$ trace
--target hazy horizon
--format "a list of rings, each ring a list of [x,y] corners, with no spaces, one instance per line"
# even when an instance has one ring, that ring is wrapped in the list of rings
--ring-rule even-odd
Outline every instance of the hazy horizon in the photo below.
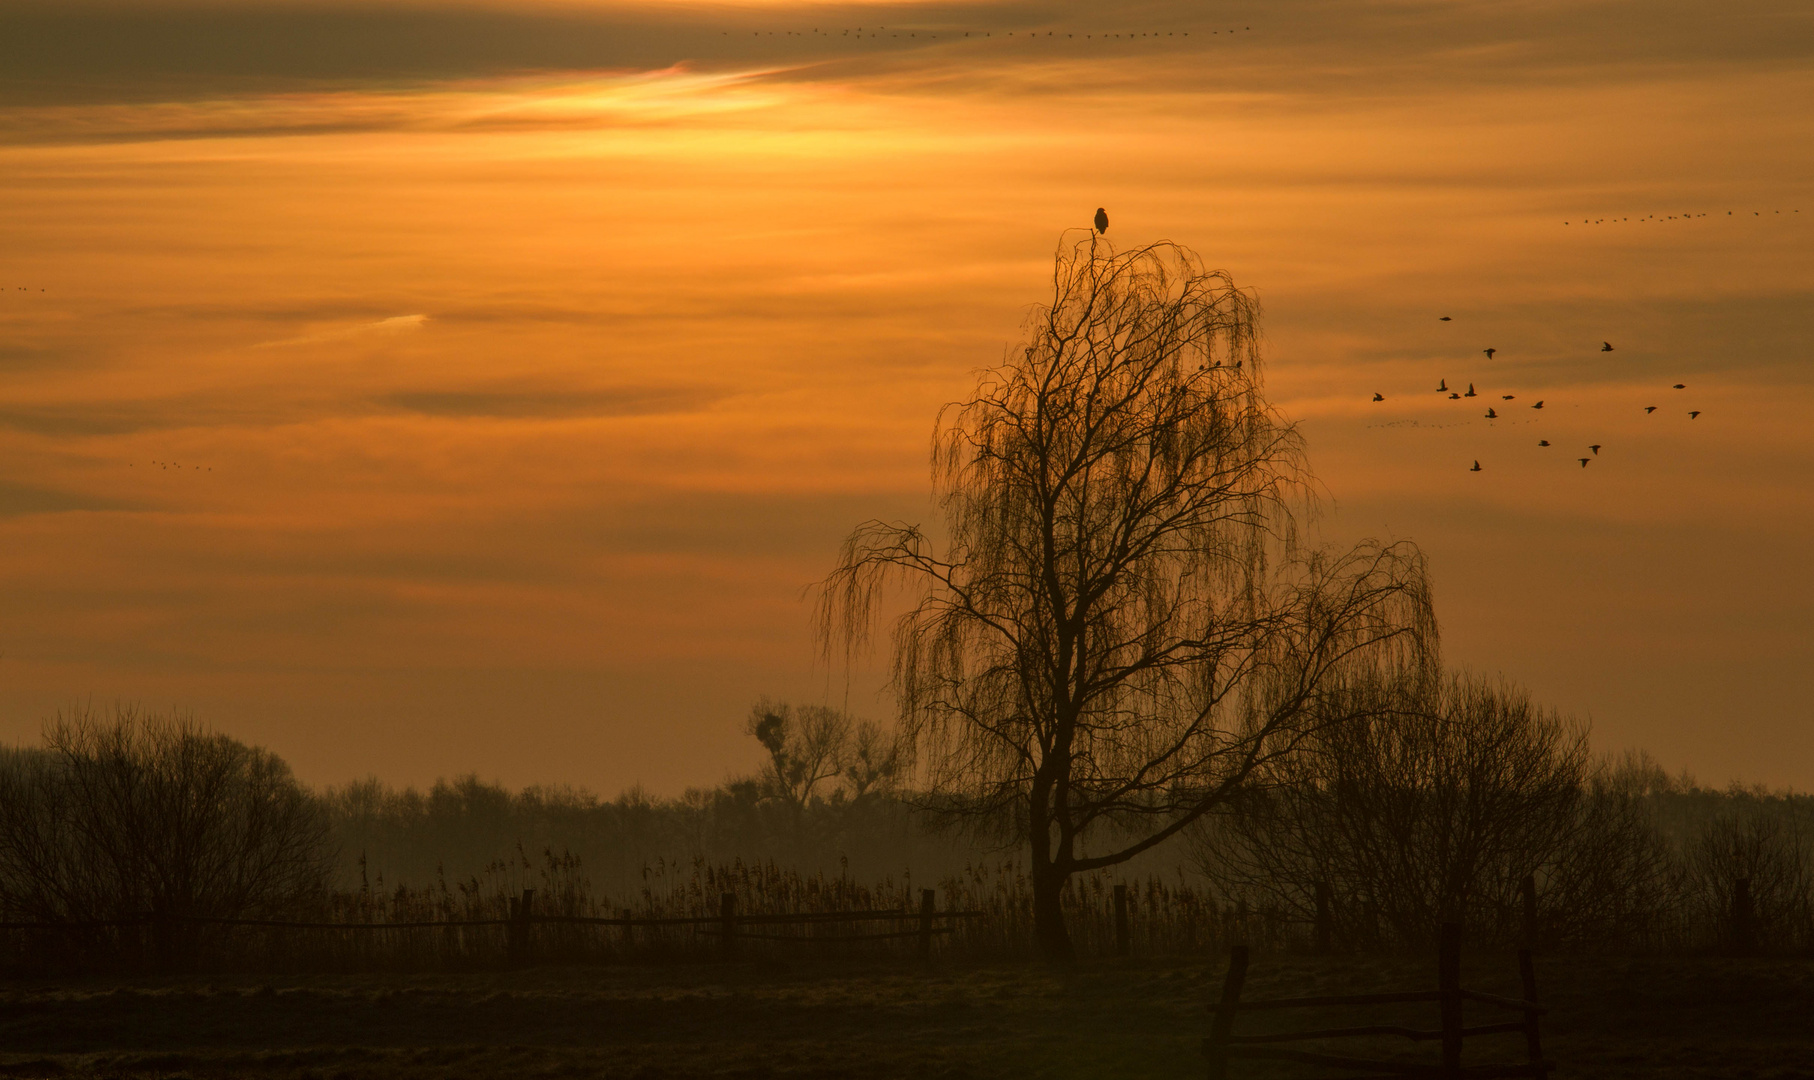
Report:
[[[44,717],[81,700],[172,706],[281,755],[316,786],[373,775],[400,787],[455,776],[673,794],[756,766],[743,718],[758,695],[831,701],[880,718],[883,653],[851,679],[817,661],[804,590],[830,570],[844,533],[868,517],[929,522],[927,446],[936,414],[1014,343],[1028,308],[1046,299],[1059,235],[1107,207],[1113,244],[1184,243],[1261,298],[1270,396],[1302,429],[1325,492],[1324,535],[1415,540],[1429,556],[1448,663],[1516,680],[1541,702],[1592,721],[1599,749],[1642,748],[1703,780],[1814,788],[1814,484],[1814,368],[1814,11],[1778,0],[1733,4],[1151,3],[1111,14],[1073,3],[624,5],[0,3],[0,741],[33,742]],[[1437,381],[1483,395],[1450,402]]]

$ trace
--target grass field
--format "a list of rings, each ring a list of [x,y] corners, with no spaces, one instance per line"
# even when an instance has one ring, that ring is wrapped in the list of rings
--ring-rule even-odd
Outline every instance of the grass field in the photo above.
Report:
[[[1219,990],[1222,965],[1135,960],[1056,969],[1032,964],[926,967],[898,961],[536,968],[525,971],[448,975],[346,975],[269,979],[178,978],[134,981],[13,983],[0,988],[0,1075],[25,1076],[358,1078],[479,1076],[759,1077],[1191,1077],[1203,1074],[1196,1048],[1205,1028],[1205,1005]],[[1778,959],[1559,957],[1539,959],[1539,983],[1551,1007],[1545,1045],[1563,1077],[1814,1077],[1814,961]],[[1433,963],[1256,956],[1248,986],[1252,997],[1434,986]],[[1463,983],[1480,990],[1515,993],[1515,964],[1509,956],[1469,956]],[[1523,1046],[1518,1036],[1470,1041],[1469,1060],[1516,1059]],[[1400,1016],[1434,1027],[1433,1006],[1408,1006]],[[1353,1020],[1354,1016],[1299,1014],[1293,1022]]]

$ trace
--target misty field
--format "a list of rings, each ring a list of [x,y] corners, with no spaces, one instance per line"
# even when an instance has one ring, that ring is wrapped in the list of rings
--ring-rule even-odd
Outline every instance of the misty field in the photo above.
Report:
[[[798,963],[569,967],[452,975],[370,975],[267,979],[187,978],[13,983],[0,993],[0,1072],[13,1076],[251,1076],[327,1078],[475,1075],[657,1077],[1168,1077],[1201,1075],[1197,1046],[1222,975],[1222,963],[1096,962],[1064,969],[1033,964],[957,966],[824,960]],[[1814,965],[1804,959],[1540,957],[1539,982],[1550,1007],[1545,1048],[1565,1077],[1806,1077],[1814,1054]],[[1415,960],[1323,959],[1260,954],[1247,984],[1255,997],[1427,986],[1434,974]],[[1506,954],[1467,956],[1463,978],[1470,987],[1509,993],[1516,990],[1516,963]],[[1469,1042],[1469,1060],[1518,1059],[1516,1035]],[[1332,1011],[1293,1018],[1313,1025],[1355,1018]],[[1262,1021],[1243,1019],[1243,1031],[1263,1030]],[[1285,1076],[1256,1069],[1234,1075]]]

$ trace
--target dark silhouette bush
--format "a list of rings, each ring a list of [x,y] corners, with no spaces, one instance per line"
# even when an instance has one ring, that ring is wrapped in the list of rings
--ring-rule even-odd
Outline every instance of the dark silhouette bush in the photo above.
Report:
[[[46,726],[43,749],[8,749],[0,759],[0,903],[8,919],[60,923],[64,931],[56,940],[36,937],[37,947],[70,951],[88,961],[180,967],[205,941],[211,930],[197,919],[274,917],[298,911],[325,893],[329,863],[325,821],[316,801],[276,755],[206,730],[186,716],[154,714],[119,705],[109,717],[85,709],[61,716]]]

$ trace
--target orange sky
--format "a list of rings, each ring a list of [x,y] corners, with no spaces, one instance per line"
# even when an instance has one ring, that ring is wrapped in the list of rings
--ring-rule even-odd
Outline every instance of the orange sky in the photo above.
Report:
[[[221,729],[274,748],[317,784],[373,773],[400,784],[471,770],[503,780],[675,791],[754,764],[741,718],[756,695],[842,698],[843,679],[815,665],[803,589],[826,571],[845,530],[869,516],[924,520],[932,417],[1001,354],[1046,284],[1059,233],[1108,206],[1113,242],[1182,241],[1262,297],[1273,397],[1302,426],[1330,499],[1326,535],[1413,538],[1431,554],[1449,661],[1526,682],[1541,699],[1593,719],[1603,749],[1642,746],[1703,778],[1814,787],[1814,437],[1814,302],[1814,17],[1796,3],[1390,3],[1152,4],[1107,21],[1087,4],[436,8],[172,7],[154,1],[82,7],[0,2],[0,446],[0,737],[27,741],[61,704],[122,699],[186,707]],[[857,677],[852,704],[885,716],[874,677]],[[1436,381],[1479,385],[1482,405],[1439,398]]]

